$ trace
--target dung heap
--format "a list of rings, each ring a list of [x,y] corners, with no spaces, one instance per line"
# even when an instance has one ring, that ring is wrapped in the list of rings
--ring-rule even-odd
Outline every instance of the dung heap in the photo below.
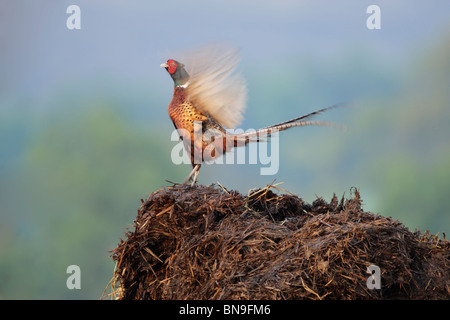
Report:
[[[278,194],[276,185],[256,190],[246,195],[220,187],[197,185],[193,187],[175,185],[152,193],[139,209],[133,230],[129,231],[112,252],[112,257],[116,264],[113,278],[108,286],[111,292],[108,296],[121,299],[448,299],[450,295],[450,278],[449,274],[450,246],[449,241],[429,233],[412,232],[398,221],[362,210],[359,191],[353,188],[351,199],[333,197],[329,203],[320,198],[309,204],[292,194]],[[380,289],[369,289],[367,268],[372,265],[378,266],[381,273],[379,279]]]

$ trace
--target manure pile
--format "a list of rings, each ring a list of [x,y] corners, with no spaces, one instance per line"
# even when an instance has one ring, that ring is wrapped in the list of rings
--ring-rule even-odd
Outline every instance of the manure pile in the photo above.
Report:
[[[125,299],[450,299],[449,263],[450,257],[450,241],[428,233],[412,232],[398,221],[362,210],[359,192],[354,188],[351,199],[333,197],[329,203],[320,198],[309,204],[292,194],[279,194],[272,191],[276,186],[255,190],[246,195],[220,187],[197,185],[193,187],[176,185],[153,192],[139,209],[133,228],[111,253],[116,265],[113,278],[108,286],[111,290],[110,297]],[[380,268],[379,289],[369,289],[367,279],[371,276],[367,272],[368,267],[374,265]]]

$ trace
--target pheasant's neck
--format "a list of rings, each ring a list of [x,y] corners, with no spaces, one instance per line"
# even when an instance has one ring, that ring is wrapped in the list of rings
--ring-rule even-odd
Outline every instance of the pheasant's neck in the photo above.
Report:
[[[182,84],[177,84],[179,85],[175,84],[176,89],[177,88],[187,88],[189,84],[189,81],[186,82]]]
[[[171,76],[174,82],[175,87],[180,86],[184,86],[189,83],[189,76],[185,69],[183,68],[179,68],[175,73],[171,74]]]

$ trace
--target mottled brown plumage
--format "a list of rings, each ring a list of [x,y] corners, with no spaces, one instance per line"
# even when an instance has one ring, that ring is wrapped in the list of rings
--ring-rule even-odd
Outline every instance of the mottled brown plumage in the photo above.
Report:
[[[225,129],[206,113],[206,115],[199,111],[189,100],[186,93],[185,88],[179,86],[174,88],[174,94],[172,100],[169,105],[168,110],[169,115],[175,127],[178,131],[186,149],[191,158],[191,162],[193,167],[193,171],[189,178],[194,174],[197,176],[202,162],[211,160],[226,152],[234,146],[234,140],[230,138]]]

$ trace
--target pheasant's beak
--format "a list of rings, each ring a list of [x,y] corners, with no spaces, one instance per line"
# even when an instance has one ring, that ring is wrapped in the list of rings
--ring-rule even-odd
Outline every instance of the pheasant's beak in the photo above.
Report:
[[[165,62],[159,65],[161,66],[159,67],[166,68],[168,67],[168,64]]]

